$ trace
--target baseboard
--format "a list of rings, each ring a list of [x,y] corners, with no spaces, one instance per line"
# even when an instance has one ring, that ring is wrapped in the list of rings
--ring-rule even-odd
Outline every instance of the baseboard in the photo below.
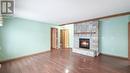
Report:
[[[0,61],[1,64],[4,63],[16,60],[28,57],[41,54],[50,52],[52,50],[48,50],[48,51],[41,52],[30,54],[32,55],[27,55],[19,57],[6,60]]]
[[[103,55],[113,57],[123,59],[128,60],[128,57],[124,57],[118,56],[113,55],[104,53],[100,53],[100,55]]]

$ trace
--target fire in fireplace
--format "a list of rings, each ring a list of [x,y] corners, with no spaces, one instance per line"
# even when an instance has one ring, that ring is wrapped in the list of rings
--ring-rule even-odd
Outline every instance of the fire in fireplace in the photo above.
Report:
[[[83,48],[88,49],[90,48],[90,40],[85,38],[80,38],[79,41],[79,48]]]

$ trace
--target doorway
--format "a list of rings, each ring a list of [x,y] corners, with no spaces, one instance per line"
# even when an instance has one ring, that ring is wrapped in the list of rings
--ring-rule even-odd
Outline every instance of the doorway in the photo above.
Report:
[[[57,49],[58,47],[58,29],[56,28],[51,28],[51,51],[53,49]]]
[[[69,48],[69,30],[67,29],[61,29],[60,32],[60,48],[65,49],[65,48]]]

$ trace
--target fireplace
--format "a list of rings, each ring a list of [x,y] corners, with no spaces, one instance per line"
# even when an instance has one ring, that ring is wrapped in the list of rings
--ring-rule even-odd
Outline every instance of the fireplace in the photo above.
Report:
[[[82,38],[80,38],[79,41],[79,48],[81,48],[90,49],[90,39]]]

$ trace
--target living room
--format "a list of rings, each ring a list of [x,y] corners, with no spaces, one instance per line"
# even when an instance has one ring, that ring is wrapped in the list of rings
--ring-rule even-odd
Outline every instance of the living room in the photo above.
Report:
[[[63,0],[59,1],[59,0],[50,1],[52,0],[14,0],[2,0],[1,3],[2,4],[5,5],[5,8],[9,8],[12,12],[5,9],[1,9],[0,26],[0,73],[129,73],[130,71],[130,44],[129,46],[130,40],[130,7],[129,0],[114,1],[112,0],[107,1],[101,0],[97,1],[93,0]],[[8,3],[12,5],[12,7],[8,7]],[[1,4],[1,8],[4,8]]]

